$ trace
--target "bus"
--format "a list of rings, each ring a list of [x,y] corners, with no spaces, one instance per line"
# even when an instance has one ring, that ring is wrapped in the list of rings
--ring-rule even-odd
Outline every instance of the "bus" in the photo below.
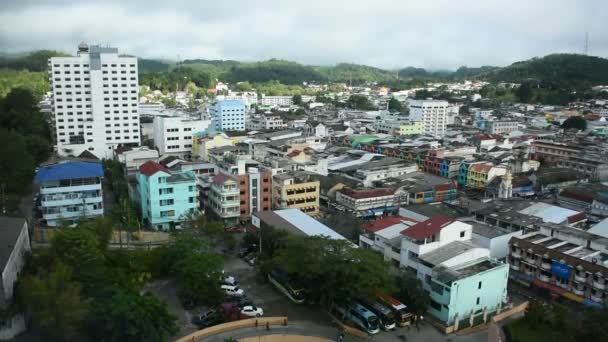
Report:
[[[280,269],[274,267],[268,275],[269,280],[276,288],[287,296],[292,302],[297,303],[303,303],[305,300],[305,292],[304,288],[298,285],[294,280],[289,277],[289,275]]]
[[[378,301],[374,300],[361,300],[361,304],[372,312],[378,317],[380,324],[381,328],[387,331],[395,328],[396,326],[395,314],[391,308],[384,304]]]
[[[334,306],[341,319],[353,322],[356,326],[360,328],[364,331],[371,335],[379,333],[379,322],[378,318],[374,313],[367,309],[363,306],[357,303],[351,303],[347,304],[337,304]]]
[[[381,293],[377,293],[377,297],[380,302],[384,304],[393,311],[396,319],[396,322],[400,327],[404,327],[411,324],[413,316],[408,310],[407,306],[403,304],[394,298],[385,294]]]

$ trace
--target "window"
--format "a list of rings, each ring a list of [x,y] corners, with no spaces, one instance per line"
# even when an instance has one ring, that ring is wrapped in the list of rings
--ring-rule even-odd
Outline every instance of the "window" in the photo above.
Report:
[[[193,192],[195,190],[195,186],[188,186],[188,190],[189,192]]]
[[[174,200],[172,199],[162,199],[164,200],[160,200],[160,206],[174,205],[172,204],[174,204]]]
[[[159,177],[158,179],[158,183],[166,183],[167,177]]]
[[[189,203],[195,203],[195,197],[189,197]]]
[[[476,305],[479,305],[480,303],[480,297],[477,297],[476,301]]]
[[[482,284],[481,280],[478,284],[478,289],[481,289],[482,288]]]
[[[435,301],[434,300],[430,300],[430,306],[434,309],[438,311],[441,311],[442,309],[441,305]]]
[[[460,233],[460,237],[462,238],[465,237],[465,231],[461,231]]]

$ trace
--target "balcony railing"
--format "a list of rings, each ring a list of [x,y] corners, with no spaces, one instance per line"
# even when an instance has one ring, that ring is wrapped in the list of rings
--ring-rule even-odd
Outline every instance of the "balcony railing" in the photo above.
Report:
[[[551,264],[547,262],[543,261],[541,264],[541,268],[546,270],[550,270],[551,268]]]
[[[606,287],[606,283],[604,282],[602,282],[595,280],[593,282],[593,287],[599,290],[604,290]]]
[[[579,273],[575,273],[574,278],[576,281],[585,283],[587,280],[586,276],[580,275]]]

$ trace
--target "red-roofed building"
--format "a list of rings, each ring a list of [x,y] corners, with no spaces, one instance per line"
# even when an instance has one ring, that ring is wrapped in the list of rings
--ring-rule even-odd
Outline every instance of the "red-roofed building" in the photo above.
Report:
[[[395,210],[395,190],[390,188],[366,189],[352,189],[348,188],[340,190],[336,194],[336,201],[347,209],[351,211],[360,213],[363,216],[368,216],[366,212],[370,212],[370,215],[382,214],[387,211],[391,211]]]
[[[170,170],[168,169],[164,166],[156,162],[152,161],[147,161],[146,163],[142,164],[139,168],[139,172],[149,177],[153,175],[157,172],[164,172],[168,174],[170,174]]]

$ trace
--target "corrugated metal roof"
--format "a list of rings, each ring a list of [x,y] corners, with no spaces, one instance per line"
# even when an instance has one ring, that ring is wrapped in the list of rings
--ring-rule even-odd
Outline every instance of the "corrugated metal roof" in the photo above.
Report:
[[[564,208],[546,203],[542,202],[538,202],[524,209],[519,211],[519,213],[527,215],[534,216],[540,218],[545,222],[554,223],[561,223],[565,221],[570,217],[578,213],[578,212],[570,209]]]
[[[86,178],[103,177],[103,169],[100,162],[85,162],[79,161],[77,162],[69,161],[41,167],[35,177],[35,182],[38,183],[61,180]]]
[[[275,211],[273,212],[308,236],[327,236],[332,239],[348,240],[330,228],[298,209],[284,209]]]

